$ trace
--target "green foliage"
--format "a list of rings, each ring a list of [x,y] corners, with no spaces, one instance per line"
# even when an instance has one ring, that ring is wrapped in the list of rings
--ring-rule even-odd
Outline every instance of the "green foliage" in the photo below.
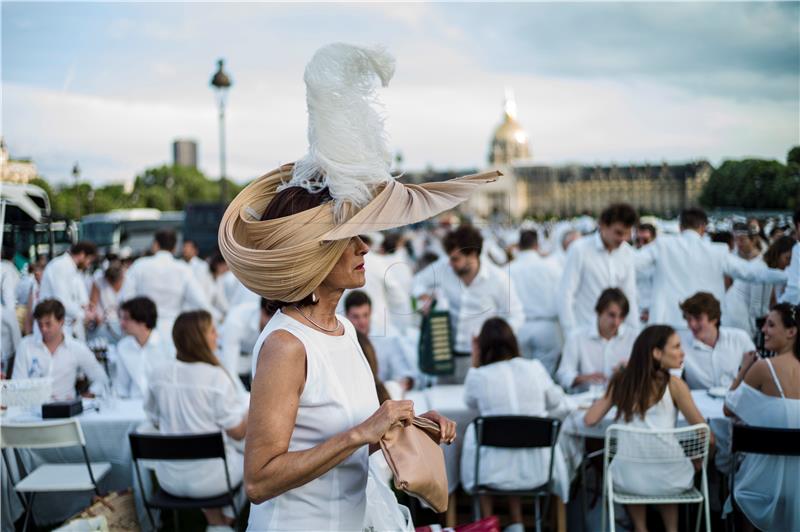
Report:
[[[787,165],[791,166],[792,165],[800,165],[800,146],[795,146],[788,152],[787,159]]]
[[[88,183],[81,183],[78,187],[74,185],[64,186],[55,191],[44,179],[38,178],[31,182],[43,188],[49,195],[54,213],[73,219],[78,219],[78,198],[80,198],[80,214],[108,212],[112,210],[142,207],[155,208],[165,211],[183,210],[188,202],[211,202],[218,201],[220,196],[220,182],[210,179],[197,169],[188,167],[164,165],[147,169],[135,178],[133,191],[127,194],[122,185],[114,184],[93,189]],[[227,197],[232,198],[242,187],[227,179]]]
[[[706,207],[742,208],[749,209],[794,209],[800,205],[800,166],[791,162],[789,166],[776,161],[753,159],[746,159],[739,161],[726,161],[712,173],[701,194],[700,201]],[[798,148],[794,148],[789,154],[790,161],[792,154]]]

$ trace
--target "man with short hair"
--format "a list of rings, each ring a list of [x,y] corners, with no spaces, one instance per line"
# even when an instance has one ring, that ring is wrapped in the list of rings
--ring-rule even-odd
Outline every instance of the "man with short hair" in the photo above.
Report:
[[[790,264],[787,270],[787,283],[786,288],[780,299],[780,302],[789,303],[793,305],[800,305],[800,206],[794,212],[793,220],[795,228],[795,238],[799,241],[794,246],[792,250],[792,255]]]
[[[190,239],[184,239],[182,247],[182,257],[189,265],[198,283],[204,291],[207,299],[211,300],[213,287],[213,280],[208,263],[199,256],[199,249],[196,242]]]
[[[176,246],[176,236],[174,231],[162,229],[156,232],[153,244],[154,255],[137,259],[127,271],[120,296],[123,301],[138,296],[147,297],[155,303],[158,310],[157,328],[163,337],[171,339],[172,325],[180,312],[192,310],[206,310],[216,317],[218,312],[210,306],[203,290],[197,282],[189,265],[174,258],[173,253]]]
[[[632,308],[638,309],[636,286],[636,276],[633,259],[633,251],[628,243],[632,230],[638,219],[636,212],[629,204],[620,203],[611,205],[602,212],[598,221],[598,230],[593,234],[585,236],[571,245],[567,254],[566,264],[559,288],[559,317],[564,334],[568,335],[579,328],[592,324],[595,318],[593,308],[604,289],[616,287],[622,290]],[[638,316],[632,312],[627,319],[631,327],[638,327]]]
[[[41,335],[40,339],[37,334],[24,337],[17,350],[13,368],[13,379],[41,378],[46,377],[52,378],[52,400],[74,400],[76,396],[75,386],[79,371],[87,376],[91,384],[90,393],[95,394],[104,392],[108,384],[108,378],[103,368],[85,344],[64,333],[65,307],[61,302],[55,299],[46,299],[39,302],[33,311]]]
[[[563,344],[562,333],[558,320],[557,295],[559,276],[555,269],[538,253],[538,237],[535,231],[525,230],[520,233],[517,257],[510,263],[510,276],[524,310],[525,322],[520,328],[518,337],[520,349],[524,357],[539,360],[552,376],[555,371]]]
[[[434,298],[438,298],[438,305],[447,304],[454,333],[455,374],[451,377],[441,378],[440,382],[459,384],[463,382],[471,363],[471,353],[472,337],[477,337],[483,324],[488,318],[499,317],[505,319],[516,334],[524,322],[525,315],[512,281],[506,272],[489,261],[481,259],[483,237],[477,229],[469,225],[463,225],[447,234],[443,243],[447,255],[418,273],[415,279],[413,293],[426,309]]]
[[[66,311],[65,328],[68,335],[72,334],[81,339],[85,338],[85,322],[94,317],[88,309],[89,296],[87,287],[81,273],[89,268],[97,256],[97,247],[93,242],[81,241],[71,246],[67,252],[49,262],[43,272],[39,293],[40,300],[49,299],[56,299],[62,303]]]
[[[161,363],[175,357],[175,350],[170,338],[165,338],[155,329],[157,322],[157,310],[154,302],[147,297],[136,297],[121,303],[119,311],[120,328],[127,335],[118,342],[113,351],[117,368],[114,385],[120,396],[128,398],[145,398],[148,387],[148,375],[152,369]]]
[[[785,283],[786,275],[783,271],[769,268],[762,264],[750,263],[731,253],[726,245],[709,242],[704,239],[708,220],[704,211],[698,208],[691,208],[683,211],[680,216],[680,235],[661,235],[652,243],[636,252],[636,269],[642,271],[653,268],[653,293],[649,324],[667,324],[679,330],[685,330],[686,324],[680,309],[680,302],[700,291],[709,292],[720,302],[725,294],[725,274],[735,279],[772,284]]]
[[[653,279],[653,268],[645,270],[637,270],[636,275],[637,295],[639,307],[639,316],[642,323],[645,324],[649,322],[649,311],[652,301]],[[650,223],[640,223],[637,228],[635,237],[636,249],[640,249],[655,240],[657,232],[656,227]]]
[[[630,305],[623,291],[617,288],[608,288],[602,292],[595,306],[596,318],[592,324],[576,330],[567,339],[556,376],[559,383],[567,390],[582,390],[593,384],[605,384],[615,371],[629,359],[634,342],[639,332],[637,328],[628,326],[624,321],[629,313]]]
[[[372,305],[371,300],[365,292],[360,290],[353,290],[346,296],[344,304],[346,317],[350,320],[356,330],[362,334],[367,336],[375,349],[378,365],[378,377],[381,382],[394,381],[399,383],[405,391],[411,388],[417,375],[415,359],[416,350],[400,337],[393,335],[388,336],[383,334],[374,336],[370,335]]]
[[[739,366],[744,354],[755,350],[755,345],[746,332],[740,329],[725,327],[720,327],[721,310],[719,301],[709,292],[698,292],[681,303],[680,307],[691,335],[685,332],[681,336],[685,351],[684,378],[691,389],[708,389],[716,387],[729,387],[737,375]]]

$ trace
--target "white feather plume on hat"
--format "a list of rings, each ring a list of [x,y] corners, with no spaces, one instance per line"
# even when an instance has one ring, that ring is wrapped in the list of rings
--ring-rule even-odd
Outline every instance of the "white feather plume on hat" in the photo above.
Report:
[[[317,192],[327,186],[334,201],[335,218],[340,222],[344,215],[343,209],[346,203],[358,208],[365,206],[373,197],[378,186],[393,180],[390,172],[391,158],[384,129],[384,118],[380,112],[375,80],[376,74],[384,88],[394,74],[395,59],[381,47],[369,48],[340,43],[334,43],[319,49],[306,67],[304,78],[307,90],[309,152],[295,164],[292,179],[280,187],[301,186],[312,192]]]

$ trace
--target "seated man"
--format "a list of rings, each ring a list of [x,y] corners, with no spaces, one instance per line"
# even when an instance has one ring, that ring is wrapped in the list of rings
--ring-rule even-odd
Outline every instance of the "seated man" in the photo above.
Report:
[[[409,343],[405,338],[398,336],[376,336],[370,335],[371,312],[371,300],[365,292],[358,290],[354,290],[347,295],[344,302],[346,316],[352,323],[357,331],[367,336],[375,349],[378,365],[378,377],[381,382],[396,381],[404,391],[412,388],[416,374],[414,358],[416,354],[415,343],[409,347]]]
[[[684,378],[691,389],[707,389],[720,386],[729,387],[738,373],[738,368],[745,352],[755,351],[755,345],[746,332],[740,329],[725,327],[720,327],[721,312],[720,303],[712,294],[705,292],[698,292],[680,304],[680,308],[687,323],[690,333],[683,333],[682,342],[685,353],[684,370]]]
[[[240,375],[249,376],[251,372],[251,354],[261,332],[278,309],[273,302],[262,297],[259,302],[245,302],[230,308],[221,327],[220,336],[220,350],[219,361],[231,375],[235,377]]]
[[[597,317],[596,322],[578,329],[567,339],[556,376],[558,381],[565,389],[577,391],[587,389],[590,384],[605,384],[618,367],[625,364],[630,356],[633,344],[639,331],[623,324],[629,312],[629,302],[624,293],[618,288],[607,288],[601,294],[595,306]]]
[[[154,301],[145,297],[136,297],[122,303],[119,310],[121,330],[127,335],[115,347],[116,376],[114,386],[121,398],[145,398],[147,390],[149,371],[162,362],[175,357],[175,351],[171,338],[165,338],[156,330],[157,318],[157,311]]]
[[[76,396],[75,386],[79,371],[87,376],[91,384],[90,395],[101,393],[107,388],[108,378],[103,368],[85,344],[69,336],[64,334],[65,309],[62,303],[54,299],[44,299],[36,305],[33,316],[41,333],[41,339],[34,335],[25,337],[21,342],[16,354],[12,378],[17,379],[51,377],[53,381],[52,388],[52,399],[57,400],[73,400]]]

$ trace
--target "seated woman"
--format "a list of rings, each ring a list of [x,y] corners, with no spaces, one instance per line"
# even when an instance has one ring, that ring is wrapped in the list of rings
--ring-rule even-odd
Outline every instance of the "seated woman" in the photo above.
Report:
[[[225,442],[228,471],[232,487],[239,484],[243,476],[243,454],[232,444],[231,439],[239,441],[245,437],[248,404],[243,404],[232,377],[221,365],[214,353],[217,343],[217,334],[210,314],[204,310],[180,314],[174,324],[172,334],[178,357],[155,368],[151,374],[145,404],[145,411],[162,434],[196,434],[222,431]],[[157,480],[163,489],[172,495],[188,497],[209,497],[224,493],[227,489],[225,474],[221,461],[178,461],[159,463],[156,469]],[[233,520],[227,509],[213,508],[203,510],[210,527],[229,525]]]
[[[617,408],[616,422],[633,427],[658,430],[675,428],[679,409],[689,424],[705,423],[704,419],[694,402],[687,384],[678,377],[670,375],[670,370],[682,367],[684,356],[679,335],[670,326],[654,325],[643,330],[636,340],[627,366],[619,370],[612,378],[605,396],[595,402],[585,415],[584,422],[590,426],[599,423],[613,406]],[[688,459],[670,464],[646,464],[624,460],[626,445],[632,445],[636,442],[625,442],[622,437],[618,442],[618,454],[609,465],[614,481],[614,489],[626,493],[655,496],[681,493],[692,486],[695,470]],[[678,532],[678,505],[658,505],[667,532]],[[626,505],[637,532],[646,531],[646,505]],[[677,439],[660,440],[665,446],[674,447],[681,452]]]
[[[798,327],[800,323],[800,308],[784,303],[775,306],[768,315],[763,328],[766,349],[777,354],[772,358],[759,359],[755,353],[745,353],[739,372],[726,398],[725,413],[751,425],[787,429],[800,429],[800,343],[798,339]],[[735,500],[749,522],[750,529],[754,526],[762,530],[800,530],[800,457],[747,455],[742,462],[736,475]]]
[[[500,318],[491,318],[484,323],[477,339],[473,339],[472,356],[472,367],[465,376],[464,397],[467,406],[478,410],[481,416],[511,415],[564,417],[568,411],[565,401],[565,393],[552,379],[540,360],[521,358],[516,337],[507,322]],[[548,480],[550,449],[546,448],[524,450],[481,448],[479,483],[499,489],[524,489],[538,487]],[[461,459],[461,483],[468,492],[474,487],[475,457],[476,441],[472,424],[466,434]],[[514,529],[524,530],[520,497],[508,497],[509,508]],[[481,496],[481,511],[483,515],[492,515],[492,496]]]

